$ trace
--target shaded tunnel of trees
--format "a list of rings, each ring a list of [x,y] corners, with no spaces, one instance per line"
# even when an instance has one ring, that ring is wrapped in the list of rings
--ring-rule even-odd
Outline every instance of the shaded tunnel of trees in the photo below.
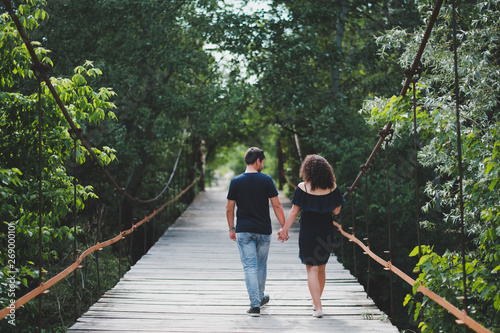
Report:
[[[393,264],[423,280],[427,287],[461,308],[459,296],[463,295],[458,193],[457,139],[453,73],[452,4],[445,1],[421,61],[422,73],[415,90],[417,98],[417,155],[414,150],[412,93],[401,99],[397,97],[424,32],[434,1],[384,0],[374,1],[270,0],[266,1],[172,0],[40,0],[0,2],[0,219],[0,307],[9,305],[9,230],[15,228],[16,294],[18,298],[39,284],[39,215],[38,174],[43,178],[42,279],[49,279],[74,261],[72,249],[75,240],[80,250],[111,237],[153,211],[160,203],[136,203],[120,196],[82,146],[76,147],[61,112],[44,84],[40,84],[42,121],[38,118],[39,83],[29,55],[4,4],[11,2],[50,77],[70,114],[110,174],[132,195],[144,199],[154,198],[165,187],[180,155],[175,177],[160,200],[166,201],[179,193],[204,171],[204,177],[193,189],[128,238],[88,258],[74,278],[66,278],[43,297],[41,326],[48,331],[64,331],[139,259],[197,195],[213,182],[216,174],[240,173],[244,170],[242,155],[248,146],[259,146],[267,152],[266,172],[271,174],[280,188],[290,196],[299,180],[300,157],[314,152],[327,158],[334,168],[340,190],[346,191],[358,174],[386,122],[393,121],[395,132],[386,152],[384,147],[341,213],[346,228],[355,225],[357,238],[369,237],[371,250],[382,255],[388,250],[387,213],[387,172],[390,180],[390,204]],[[469,314],[489,330],[500,331],[500,202],[499,189],[500,112],[500,0],[457,2],[459,98],[462,123],[465,243]],[[406,283],[394,278],[392,322],[403,332],[462,332],[454,317],[429,300],[419,298]],[[381,309],[391,314],[389,273],[372,263],[368,282],[366,257],[350,243],[339,243],[335,255],[357,277]],[[0,322],[1,332],[30,332],[39,329],[38,302],[32,301],[16,312],[16,328],[5,319]],[[424,254],[421,260],[411,254],[417,245],[418,227]],[[415,198],[415,167],[418,171],[419,203]],[[73,179],[77,179],[77,199],[75,215]],[[41,161],[38,146],[39,127],[42,134]],[[76,303],[73,289],[77,283]]]

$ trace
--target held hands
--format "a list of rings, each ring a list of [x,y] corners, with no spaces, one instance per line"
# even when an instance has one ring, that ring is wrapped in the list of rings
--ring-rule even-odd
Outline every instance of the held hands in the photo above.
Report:
[[[287,230],[283,230],[282,228],[278,231],[277,236],[278,234],[278,241],[284,242],[288,240],[289,239],[288,232]]]

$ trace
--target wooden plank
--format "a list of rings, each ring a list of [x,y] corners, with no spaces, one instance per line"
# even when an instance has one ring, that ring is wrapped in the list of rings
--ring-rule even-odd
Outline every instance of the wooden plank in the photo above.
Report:
[[[249,305],[243,274],[236,243],[228,239],[227,224],[225,218],[225,190],[209,190],[199,195],[193,203],[148,252],[125,275],[113,289],[105,293],[68,331],[73,333],[84,332],[267,332],[275,330],[290,332],[398,332],[369,298],[353,276],[333,256],[327,266],[327,280],[323,297],[323,309],[326,315],[321,319],[313,317],[305,270],[298,258],[297,226],[291,229],[289,242],[281,243],[273,239],[268,262],[268,280],[265,292],[271,296],[270,304],[262,308],[261,317],[256,318],[245,315]],[[281,198],[286,211],[291,207],[288,199]],[[273,227],[275,232],[279,225],[273,216]]]

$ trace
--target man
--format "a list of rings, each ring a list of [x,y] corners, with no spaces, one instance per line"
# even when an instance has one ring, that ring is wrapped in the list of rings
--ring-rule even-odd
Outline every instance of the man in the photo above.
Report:
[[[271,177],[261,173],[264,166],[265,158],[263,151],[255,146],[248,149],[245,155],[246,171],[231,180],[227,197],[226,213],[229,229],[230,240],[237,241],[241,261],[244,269],[246,285],[250,301],[250,309],[246,312],[251,316],[260,316],[260,308],[269,302],[269,296],[264,294],[267,272],[267,261],[272,231],[269,209],[269,199],[270,199],[274,212],[281,226],[285,223],[283,208],[278,197],[278,192]],[[237,225],[234,224],[234,214],[235,206],[237,206]]]

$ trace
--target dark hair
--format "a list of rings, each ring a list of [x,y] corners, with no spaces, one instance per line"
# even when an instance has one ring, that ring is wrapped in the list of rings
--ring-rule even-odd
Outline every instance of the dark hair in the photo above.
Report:
[[[300,171],[300,176],[303,180],[311,183],[311,190],[320,189],[332,189],[336,181],[335,175],[331,166],[326,159],[318,155],[308,155],[303,162]]]
[[[245,158],[245,163],[248,165],[254,164],[257,160],[257,159],[262,160],[266,159],[265,158],[265,156],[263,150],[259,148],[255,147],[251,147],[246,151]]]

